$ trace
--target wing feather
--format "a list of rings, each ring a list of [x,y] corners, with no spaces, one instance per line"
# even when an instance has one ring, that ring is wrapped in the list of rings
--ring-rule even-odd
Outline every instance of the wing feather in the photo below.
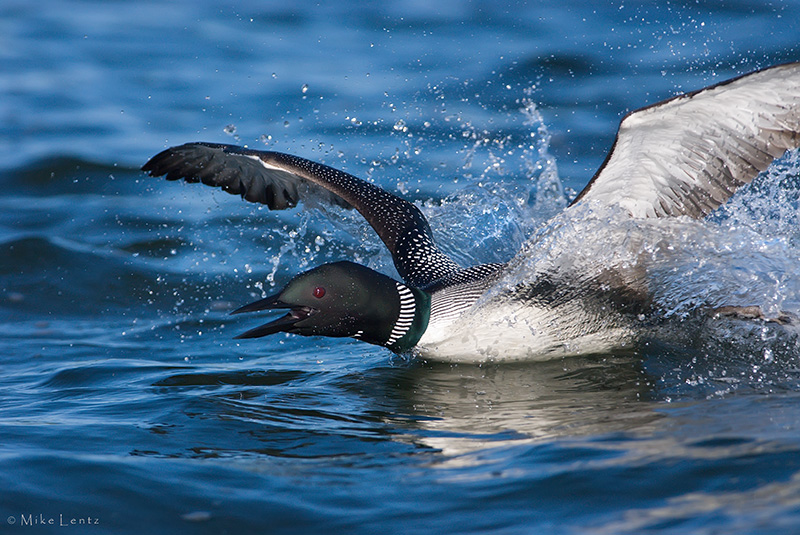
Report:
[[[623,118],[613,146],[603,165],[573,203],[596,202],[624,208],[634,217],[665,217],[685,215],[696,218],[704,217],[728,200],[739,187],[748,183],[786,151],[800,146],[800,62],[777,66],[752,73],[691,93],[678,96],[633,112]]]
[[[295,206],[298,202],[313,194],[327,202],[358,210],[378,234],[389,250],[400,275],[408,284],[418,287],[426,287],[457,275],[462,269],[435,245],[430,227],[424,216],[416,206],[374,185],[351,175],[319,163],[283,153],[253,150],[232,145],[205,143],[189,143],[167,149],[150,159],[141,169],[153,176],[165,176],[167,180],[184,180],[188,182],[199,182],[220,188],[229,193],[241,195],[245,200],[266,205],[277,210]]]

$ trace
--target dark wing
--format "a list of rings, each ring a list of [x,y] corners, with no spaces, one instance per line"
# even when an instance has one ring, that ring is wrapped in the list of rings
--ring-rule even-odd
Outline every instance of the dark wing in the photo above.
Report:
[[[691,93],[679,96],[633,112],[623,118],[614,144],[603,165],[573,203],[592,202],[620,206],[636,217],[665,217],[686,215],[697,219],[705,216],[727,201],[739,187],[749,182],[786,151],[800,146],[800,62],[777,66],[752,73]]]
[[[294,206],[305,196],[312,193],[323,196],[327,201],[355,208],[376,231],[391,253],[397,270],[406,283],[420,288],[460,272],[460,267],[436,247],[428,222],[415,205],[359,178],[319,163],[283,153],[253,150],[232,145],[205,143],[189,143],[167,149],[150,159],[141,169],[153,176],[165,175],[168,180],[182,179],[218,187],[232,194],[238,194],[248,201],[262,203],[273,209],[283,209]]]

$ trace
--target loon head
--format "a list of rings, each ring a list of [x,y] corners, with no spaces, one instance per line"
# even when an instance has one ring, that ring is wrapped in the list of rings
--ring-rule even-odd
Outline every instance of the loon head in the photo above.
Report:
[[[397,352],[412,348],[418,341],[427,327],[430,311],[430,294],[405,285],[367,267],[346,261],[322,265],[296,276],[281,292],[237,309],[232,314],[264,310],[289,309],[286,315],[240,335],[235,338],[257,338],[281,332],[310,336],[351,337],[373,344],[385,346]]]

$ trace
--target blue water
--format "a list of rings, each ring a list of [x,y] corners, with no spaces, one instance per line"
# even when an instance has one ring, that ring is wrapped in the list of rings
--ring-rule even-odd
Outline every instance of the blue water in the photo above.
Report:
[[[559,234],[540,225],[588,181],[609,147],[623,112],[770,64],[800,59],[797,36],[800,2],[628,3],[408,2],[123,2],[6,0],[0,11],[0,533],[486,533],[631,534],[800,533],[800,354],[796,333],[769,325],[704,324],[691,315],[698,298],[754,300],[769,310],[800,310],[797,154],[776,166],[706,223],[665,228],[683,254],[655,260],[659,299],[676,331],[628,352],[513,365],[444,365],[401,356],[351,340],[280,337],[238,342],[231,338],[259,321],[226,314],[310,266],[346,257],[392,273],[387,252],[355,215],[321,207],[272,214],[219,191],[144,177],[137,167],[164,147],[194,140],[238,143],[296,153],[368,178],[422,205],[443,247],[464,263],[508,259],[533,235],[532,253],[552,253]]]

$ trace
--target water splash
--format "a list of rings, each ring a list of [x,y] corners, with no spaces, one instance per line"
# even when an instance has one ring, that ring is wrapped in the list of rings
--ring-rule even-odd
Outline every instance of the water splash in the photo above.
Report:
[[[559,177],[557,165],[555,159],[549,152],[551,137],[544,120],[532,96],[536,87],[531,87],[525,91],[526,97],[522,99],[522,113],[525,118],[525,124],[533,129],[530,134],[533,141],[522,155],[525,165],[531,179],[535,180],[535,200],[533,204],[533,211],[541,221],[549,219],[567,206],[567,201],[563,185]]]
[[[505,262],[514,256],[539,226],[563,209],[567,202],[555,159],[549,151],[551,137],[543,118],[532,96],[534,88],[529,88],[526,92],[511,120],[524,122],[527,137],[520,139],[512,135],[500,133],[494,136],[485,130],[479,130],[467,122],[462,133],[463,138],[473,141],[465,154],[462,168],[465,177],[471,180],[458,191],[448,196],[440,202],[429,202],[423,208],[443,249],[457,261],[466,266],[486,262]],[[482,156],[483,168],[476,177],[469,174],[480,152],[485,152]],[[447,229],[447,234],[438,235],[437,228]]]
[[[236,125],[231,123],[227,125],[223,128],[223,132],[227,135],[233,138],[236,142],[240,142],[240,137],[238,133],[237,134],[237,129]]]
[[[723,347],[721,341],[732,337],[742,341],[749,354],[756,357],[797,354],[800,335],[800,283],[796,270],[800,262],[800,241],[798,237],[798,201],[800,197],[800,164],[796,150],[779,161],[738,194],[727,207],[705,220],[698,221],[685,218],[654,220],[635,220],[616,209],[587,204],[562,212],[536,230],[513,261],[507,275],[484,299],[487,308],[508,303],[515,291],[550,277],[566,287],[564,296],[576,288],[575,298],[586,284],[609,280],[650,296],[651,315],[640,318],[647,325],[669,323],[670,328],[657,330],[655,335],[716,351]],[[712,318],[713,309],[724,306],[758,307],[768,321]],[[781,325],[771,321],[788,319],[791,325]]]

